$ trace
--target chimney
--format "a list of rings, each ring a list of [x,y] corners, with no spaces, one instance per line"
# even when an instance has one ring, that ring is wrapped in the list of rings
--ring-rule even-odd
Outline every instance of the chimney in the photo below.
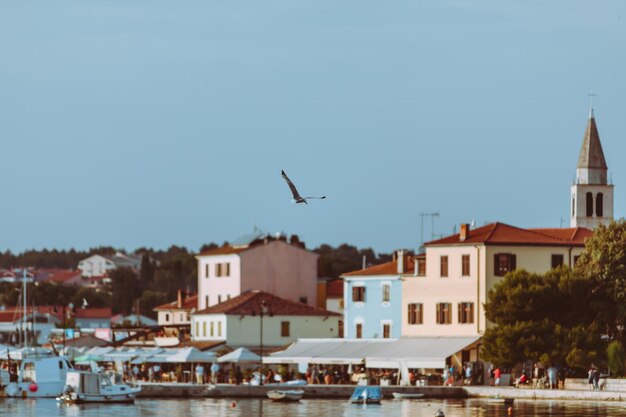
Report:
[[[397,253],[397,273],[400,274],[404,273],[404,251],[402,250],[398,250]]]
[[[470,229],[470,225],[466,223],[464,223],[460,225],[460,229],[459,240],[461,241],[465,241],[469,236]]]
[[[182,293],[180,289],[179,288],[177,295],[177,308],[182,308]]]

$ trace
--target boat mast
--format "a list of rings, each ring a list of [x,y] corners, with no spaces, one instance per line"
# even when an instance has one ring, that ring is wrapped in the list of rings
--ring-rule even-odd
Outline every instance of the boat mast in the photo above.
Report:
[[[22,293],[23,306],[22,325],[22,332],[24,343],[24,347],[28,347],[27,324],[27,292],[26,290],[27,286],[27,282],[26,269],[27,268],[23,267]]]

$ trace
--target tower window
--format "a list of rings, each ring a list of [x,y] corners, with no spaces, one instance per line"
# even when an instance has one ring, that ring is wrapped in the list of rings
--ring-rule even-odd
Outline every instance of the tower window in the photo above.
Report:
[[[593,196],[591,192],[587,192],[586,195],[586,216],[588,217],[592,217],[593,215]]]
[[[603,217],[603,193],[598,193],[596,196],[596,217]]]
[[[575,217],[575,200],[573,196],[572,201],[572,217]]]

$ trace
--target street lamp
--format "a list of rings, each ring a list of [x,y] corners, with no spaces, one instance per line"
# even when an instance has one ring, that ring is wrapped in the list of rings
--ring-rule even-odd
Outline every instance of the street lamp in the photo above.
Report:
[[[260,336],[260,346],[259,381],[259,385],[263,385],[263,376],[262,372],[263,360],[263,319],[265,315],[273,316],[273,313],[269,309],[267,305],[265,300],[262,300],[259,306],[259,310]],[[255,309],[255,311],[253,311],[253,315],[257,314]]]

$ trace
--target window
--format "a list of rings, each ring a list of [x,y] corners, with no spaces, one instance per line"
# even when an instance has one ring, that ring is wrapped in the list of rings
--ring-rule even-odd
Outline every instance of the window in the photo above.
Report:
[[[207,333],[206,335],[206,322],[204,322],[203,321],[202,326],[203,337],[206,337]]]
[[[560,254],[552,254],[551,257],[551,268],[556,268],[564,264],[564,255]]]
[[[586,216],[588,217],[592,217],[593,215],[593,196],[591,192],[587,192],[586,195]]]
[[[205,296],[205,307],[208,308],[209,306],[209,296],[207,296],[209,295]]]
[[[470,274],[470,255],[462,255],[462,276],[469,276]]]
[[[199,322],[196,322],[195,325],[195,329],[196,337],[199,337],[200,336],[199,329]]]
[[[423,304],[419,303],[408,303],[408,324],[423,324]]]
[[[516,269],[516,255],[512,254],[504,254],[500,253],[494,255],[494,275],[499,276],[503,276],[507,273]]]
[[[391,336],[391,324],[387,323],[384,323],[382,327],[382,330],[383,338],[390,338]]]
[[[221,295],[218,295],[217,299],[217,303],[220,304],[222,299]]]
[[[382,302],[390,302],[390,285],[388,284],[383,284],[382,287]]]
[[[344,324],[343,320],[339,320],[338,325],[338,338],[343,338],[344,336]]]
[[[417,258],[417,275],[420,276],[426,276],[426,261],[425,257],[419,257],[421,258]]]
[[[437,306],[437,324],[451,324],[451,304],[449,303],[438,303]]]
[[[308,297],[304,296],[303,297],[299,297],[299,302],[303,304],[308,304]]]
[[[363,286],[354,286],[352,289],[352,301],[355,302],[364,302],[365,300],[365,287]]]
[[[596,217],[603,217],[603,193],[598,193],[596,196]]]
[[[440,259],[440,276],[443,277],[448,277],[448,256],[441,256]]]
[[[468,302],[463,302],[458,304],[458,324],[469,324],[474,323],[474,303]]]
[[[184,314],[182,313],[179,314],[179,319],[181,322],[184,321]]]
[[[209,278],[209,264],[205,264],[205,277],[208,278]]]
[[[168,323],[169,323],[170,319],[170,316],[167,312],[165,315],[165,322]]]
[[[357,339],[363,338],[362,337],[362,333],[363,327],[362,323],[357,323],[356,326],[356,330],[355,334]]]
[[[226,277],[230,276],[230,263],[218,263],[216,264],[215,265],[215,276],[218,277]]]
[[[211,321],[210,326],[210,336],[213,337],[214,335],[214,323],[215,322]]]
[[[218,337],[221,337],[222,335],[222,323],[220,320],[217,324],[217,332]]]
[[[289,337],[290,335],[290,322],[288,321],[282,321],[281,324],[281,337]]]

